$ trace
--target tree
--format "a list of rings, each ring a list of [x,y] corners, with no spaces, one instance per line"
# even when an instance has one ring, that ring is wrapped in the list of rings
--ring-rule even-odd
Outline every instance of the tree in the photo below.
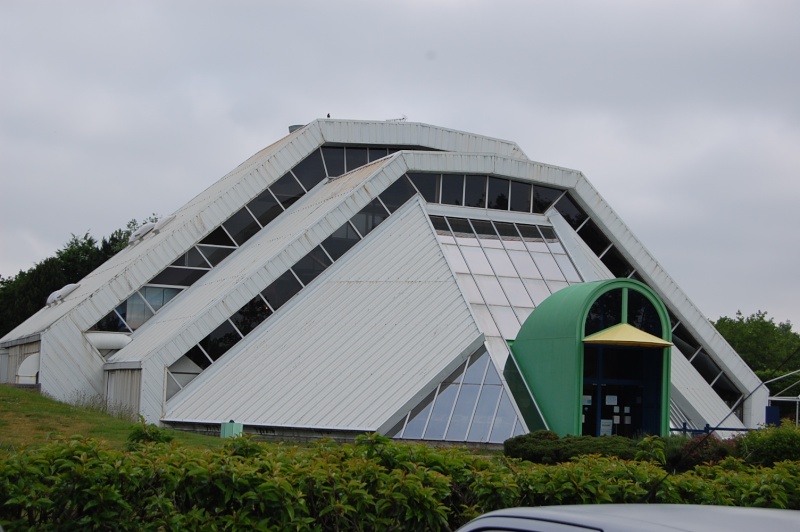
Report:
[[[790,321],[776,323],[772,317],[768,317],[767,312],[759,311],[746,317],[738,310],[734,318],[722,317],[712,323],[720,333],[762,380],[766,381],[785,374],[800,368],[800,334],[794,332]],[[770,389],[773,394],[800,380],[800,377],[794,378],[790,377],[771,384]],[[790,395],[800,395],[799,388]]]

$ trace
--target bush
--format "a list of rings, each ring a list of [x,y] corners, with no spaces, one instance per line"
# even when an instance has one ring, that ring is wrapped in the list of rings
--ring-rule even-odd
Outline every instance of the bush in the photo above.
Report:
[[[736,455],[743,459],[746,463],[755,465],[770,466],[778,462],[789,460],[795,461],[800,460],[800,429],[791,422],[785,419],[779,427],[770,427],[748,432],[736,440]]]
[[[554,432],[543,430],[514,437],[504,442],[504,454],[509,457],[523,459],[534,463],[551,464],[566,462],[578,456],[593,454],[631,460],[635,458],[637,450],[636,442],[628,438],[617,436],[568,436],[561,438]]]
[[[133,426],[128,436],[128,441],[127,450],[134,450],[139,444],[146,443],[168,443],[173,441],[174,437],[171,433],[152,424],[147,424],[143,416],[139,415],[139,423]]]

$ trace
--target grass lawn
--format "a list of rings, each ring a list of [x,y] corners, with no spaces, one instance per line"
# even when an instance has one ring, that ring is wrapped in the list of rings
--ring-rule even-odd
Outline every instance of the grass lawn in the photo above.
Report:
[[[43,396],[37,392],[0,384],[0,448],[18,448],[22,446],[41,444],[57,437],[69,437],[77,435],[106,441],[112,448],[123,449],[130,431],[137,422],[112,416],[93,408],[70,405],[58,402]],[[223,439],[176,431],[171,431],[179,443],[190,447],[201,448],[219,447],[224,443]]]

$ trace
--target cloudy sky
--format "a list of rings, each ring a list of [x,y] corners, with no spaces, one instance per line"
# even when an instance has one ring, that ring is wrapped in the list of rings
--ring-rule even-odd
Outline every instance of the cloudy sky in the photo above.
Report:
[[[10,277],[51,255],[77,233],[103,238],[132,219],[168,215],[255,152],[286,134],[288,126],[323,117],[384,120],[398,117],[513,140],[534,160],[581,170],[708,318],[765,310],[778,321],[791,320],[800,331],[800,240],[797,214],[800,189],[800,1],[476,1],[458,0],[271,2],[241,1],[52,1],[4,0],[0,5],[0,276]]]

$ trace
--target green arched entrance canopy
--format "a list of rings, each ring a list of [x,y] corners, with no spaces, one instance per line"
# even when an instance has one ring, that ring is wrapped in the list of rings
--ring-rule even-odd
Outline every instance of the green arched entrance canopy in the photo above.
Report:
[[[669,390],[671,331],[668,313],[660,298],[644,284],[631,279],[613,279],[569,286],[553,294],[539,305],[522,326],[511,346],[512,357],[527,390],[516,389],[515,394],[530,393],[550,429],[560,434],[602,434],[667,433],[669,421]],[[530,402],[529,398],[518,397],[517,402]]]

